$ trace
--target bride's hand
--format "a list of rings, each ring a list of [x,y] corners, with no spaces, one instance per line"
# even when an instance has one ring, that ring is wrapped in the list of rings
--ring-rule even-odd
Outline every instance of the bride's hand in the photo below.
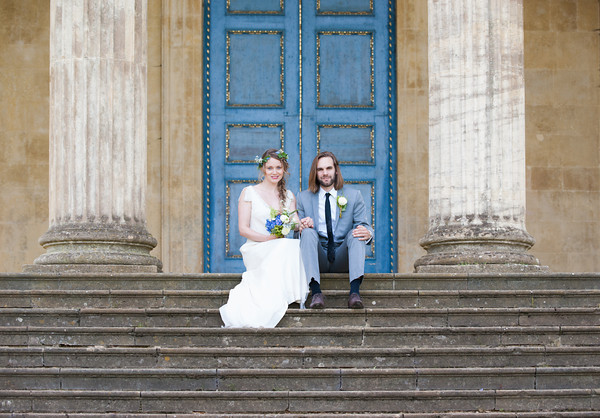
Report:
[[[306,217],[302,219],[301,219],[299,223],[299,231],[301,232],[303,229],[308,228],[312,228],[314,227],[314,223],[311,217]]]

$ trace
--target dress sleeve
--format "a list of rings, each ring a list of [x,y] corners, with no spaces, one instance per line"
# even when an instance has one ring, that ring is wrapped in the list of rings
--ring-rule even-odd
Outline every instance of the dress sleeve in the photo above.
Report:
[[[243,201],[250,202],[252,201],[252,193],[254,192],[251,186],[246,186],[242,191],[238,200],[242,200],[243,198]]]

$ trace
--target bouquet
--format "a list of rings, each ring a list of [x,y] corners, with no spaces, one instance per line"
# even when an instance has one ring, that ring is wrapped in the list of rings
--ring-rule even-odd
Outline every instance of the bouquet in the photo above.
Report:
[[[270,216],[267,220],[265,225],[267,230],[270,234],[275,236],[279,238],[283,238],[296,228],[296,223],[292,221],[292,216],[296,211],[289,212],[285,210],[279,211],[271,208]]]

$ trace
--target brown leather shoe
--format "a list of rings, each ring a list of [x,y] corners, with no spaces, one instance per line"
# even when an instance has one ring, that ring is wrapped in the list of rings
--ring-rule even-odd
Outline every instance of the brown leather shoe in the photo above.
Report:
[[[325,305],[324,304],[324,298],[322,293],[317,293],[312,296],[311,302],[309,306],[309,308],[314,309],[323,309]]]
[[[364,306],[359,294],[357,293],[351,293],[348,300],[348,307],[352,309],[360,309],[364,308]]]

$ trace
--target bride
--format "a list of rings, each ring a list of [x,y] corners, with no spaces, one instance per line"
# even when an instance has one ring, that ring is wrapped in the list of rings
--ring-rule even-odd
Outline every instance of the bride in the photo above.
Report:
[[[240,248],[246,270],[242,276],[242,281],[230,291],[228,302],[220,308],[221,317],[226,327],[260,327],[271,328],[276,326],[284,315],[290,303],[299,302],[303,308],[308,292],[308,287],[299,247],[299,240],[282,238],[268,232],[274,223],[270,220],[276,213],[289,214],[296,210],[296,201],[292,192],[286,189],[286,178],[289,166],[286,153],[281,150],[269,149],[263,153],[262,157],[256,159],[263,178],[258,185],[245,187],[240,194],[238,205],[238,215],[239,233],[248,240]],[[297,230],[298,220],[297,213],[290,216]]]

